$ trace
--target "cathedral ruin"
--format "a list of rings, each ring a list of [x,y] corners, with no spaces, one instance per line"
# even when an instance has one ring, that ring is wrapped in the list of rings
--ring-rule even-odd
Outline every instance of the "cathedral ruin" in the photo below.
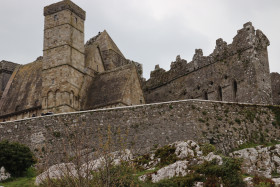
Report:
[[[142,64],[126,59],[109,35],[105,30],[86,42],[84,40],[84,24],[86,17],[85,11],[69,0],[64,0],[44,8],[45,21],[44,26],[44,36],[43,57],[39,57],[33,62],[23,65],[18,64],[4,60],[0,62],[0,121],[8,121],[34,117],[46,113],[62,113],[101,108],[107,108],[177,100],[194,99],[213,100],[233,102],[261,104],[280,104],[279,94],[280,90],[280,77],[278,73],[270,74],[267,48],[270,40],[259,30],[255,30],[251,22],[244,24],[243,28],[238,31],[230,45],[221,39],[217,40],[213,53],[205,57],[201,49],[196,49],[192,61],[188,62],[177,55],[176,61],[172,62],[170,70],[166,71],[157,65],[151,73],[150,79],[146,81],[142,78]]]

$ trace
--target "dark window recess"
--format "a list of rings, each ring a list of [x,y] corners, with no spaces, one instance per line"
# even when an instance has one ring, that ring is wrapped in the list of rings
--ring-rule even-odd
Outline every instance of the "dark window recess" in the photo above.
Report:
[[[16,112],[19,111],[20,106],[18,104],[15,109]]]
[[[222,101],[223,100],[222,95],[222,89],[220,85],[218,88],[218,101]]]
[[[208,100],[208,93],[206,92],[204,92],[204,99],[207,100]]]
[[[237,96],[237,92],[238,88],[237,86],[237,82],[235,79],[233,82],[233,94],[234,100],[235,100]]]

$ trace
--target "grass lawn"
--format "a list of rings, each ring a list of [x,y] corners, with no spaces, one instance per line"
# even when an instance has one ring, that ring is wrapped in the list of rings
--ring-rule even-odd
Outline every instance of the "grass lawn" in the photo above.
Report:
[[[18,178],[14,179],[11,181],[6,182],[2,183],[0,183],[0,186],[7,187],[35,187],[34,183],[35,181],[35,177],[31,178],[25,177],[21,177],[23,178]]]

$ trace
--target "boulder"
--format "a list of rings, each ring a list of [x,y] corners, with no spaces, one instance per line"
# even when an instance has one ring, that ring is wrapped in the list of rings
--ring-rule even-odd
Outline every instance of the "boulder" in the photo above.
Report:
[[[216,155],[212,152],[211,152],[206,156],[201,158],[205,161],[211,162],[212,160],[216,160],[216,162],[218,165],[222,165],[223,163],[222,157],[218,155]]]
[[[117,165],[121,163],[121,161],[128,161],[132,159],[133,157],[131,151],[127,149],[123,150],[125,151],[118,151],[108,154],[105,158],[105,156],[99,158],[95,160],[92,160],[86,163],[85,163],[79,168],[72,163],[67,163],[57,164],[52,166],[47,170],[36,177],[36,179],[35,184],[38,185],[42,184],[44,180],[51,179],[59,179],[66,176],[75,177],[81,176],[84,177],[89,177],[91,171],[95,171],[102,167],[108,162],[109,162],[113,165]]]
[[[186,176],[188,173],[187,169],[188,167],[188,161],[178,161],[172,164],[167,166],[160,169],[156,172],[151,175],[152,181],[154,183],[161,181],[159,180],[168,179],[177,176]]]
[[[247,174],[254,175],[263,176],[267,178],[271,178],[273,176],[271,175],[273,171],[277,171],[277,173],[280,173],[280,144],[268,147],[258,146],[254,148],[249,148],[236,151],[230,154],[230,156],[237,158],[242,158],[243,160],[242,168],[242,172]]]
[[[76,167],[73,163],[64,163],[60,164],[57,164],[52,166],[47,170],[36,177],[35,184],[35,185],[39,185],[41,184],[48,179],[59,179],[66,176],[77,177],[78,175]]]
[[[3,181],[8,179],[11,178],[11,174],[7,172],[6,171],[4,167],[1,167],[0,172],[0,181]]]
[[[187,140],[189,141],[179,141],[172,144],[171,145],[176,147],[175,153],[179,159],[191,158],[196,157],[202,156],[202,152],[199,145],[195,142],[191,140]]]

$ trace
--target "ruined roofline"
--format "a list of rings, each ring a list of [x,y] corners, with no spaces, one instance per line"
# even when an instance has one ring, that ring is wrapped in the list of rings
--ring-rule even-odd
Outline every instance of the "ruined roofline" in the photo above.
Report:
[[[86,16],[86,12],[81,8],[77,5],[72,2],[73,1],[68,0],[64,0],[59,2],[48,6],[44,7],[44,16],[50,15],[64,10],[69,10],[73,12],[82,19],[85,20]]]
[[[4,119],[5,118],[14,116],[22,114],[29,112],[30,112],[42,109],[42,106],[40,105],[38,106],[34,106],[36,107],[29,108],[19,111],[18,111],[11,113],[4,114],[0,116],[0,119]]]
[[[127,64],[113,69],[111,70],[105,71],[98,74],[99,75],[109,74],[114,72],[122,70],[129,69],[132,67],[135,67],[136,69],[136,65],[133,63],[129,64]]]
[[[44,59],[42,58],[44,57],[40,56],[36,58],[37,59],[33,61],[25,64],[20,64],[13,62],[4,60],[0,61],[0,69],[6,68],[5,67],[5,65],[11,66],[15,67],[21,65],[25,65],[38,61]]]
[[[103,32],[98,32],[98,34],[88,40],[85,44],[85,46],[92,45],[98,38],[102,33]]]
[[[121,57],[126,59],[124,55],[123,55],[121,51],[115,43],[113,39],[111,37],[105,29],[104,31],[100,32],[95,36],[91,38],[85,43],[85,47],[89,46],[93,44],[98,41],[101,36],[101,40],[103,36],[103,38],[107,38],[107,50],[109,51],[111,50],[115,52],[121,56]],[[103,51],[107,51],[101,48],[100,50]]]
[[[230,44],[228,44],[220,38],[216,40],[216,44],[215,48],[212,53],[208,56],[203,56],[203,52],[202,49],[196,49],[192,61],[188,63],[178,55],[176,61],[172,62],[170,66],[170,70],[167,71],[157,65],[155,66],[155,70],[150,72],[150,79],[146,81],[146,85],[148,89],[156,89],[156,88],[169,83],[181,77],[196,71],[212,64],[220,62],[227,58],[243,52],[249,49],[255,48],[259,49],[260,48],[265,48],[270,45],[269,41],[265,35],[259,30],[255,30],[251,22],[248,22],[243,25],[243,28],[237,31],[237,35],[233,38],[233,42]],[[159,82],[156,80],[160,77],[164,77],[164,82]]]
[[[222,101],[206,100],[192,99],[188,99],[186,100],[182,100],[163,102],[153,103],[147,104],[123,106],[119,107],[108,108],[96,109],[80,111],[71,112],[61,113],[45,116],[38,116],[30,118],[21,119],[12,121],[0,122],[0,124],[5,124],[22,121],[26,121],[33,120],[39,118],[49,118],[55,116],[59,116],[76,114],[80,114],[96,112],[105,111],[123,110],[127,109],[144,107],[149,106],[154,106],[166,104],[179,103],[185,104],[190,103],[188,104],[198,103],[202,103],[206,102],[211,103],[218,103],[227,105],[246,106],[256,107],[257,106],[270,107],[275,105],[262,104],[244,103],[230,102]]]
[[[0,68],[5,65],[8,64],[13,65],[17,66],[15,65],[19,65],[19,64],[14,62],[3,60],[1,61],[0,62]]]
[[[13,72],[16,67],[20,65],[21,64],[19,64],[12,62],[3,60],[1,61],[0,62],[0,71],[5,72]]]
[[[97,110],[102,109],[106,109],[106,107],[115,105],[120,104],[121,104],[125,105],[120,107],[125,107],[130,105],[125,104],[122,100],[122,99],[119,100],[112,102],[110,102],[98,105],[96,105],[96,106],[89,109],[86,111]],[[110,107],[113,108],[117,108],[115,107]],[[110,109],[109,107],[108,109]]]

